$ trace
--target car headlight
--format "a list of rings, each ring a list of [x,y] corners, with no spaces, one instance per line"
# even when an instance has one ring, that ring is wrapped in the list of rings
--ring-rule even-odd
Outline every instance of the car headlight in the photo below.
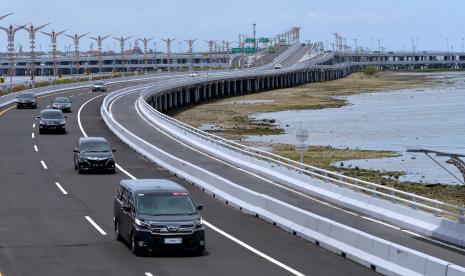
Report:
[[[194,226],[197,228],[199,228],[203,226],[203,219],[201,218],[198,219],[194,221]]]
[[[146,227],[146,228],[150,227],[150,224],[147,223],[143,221],[138,219],[139,218],[135,218],[135,221],[134,221],[136,225],[142,227]]]

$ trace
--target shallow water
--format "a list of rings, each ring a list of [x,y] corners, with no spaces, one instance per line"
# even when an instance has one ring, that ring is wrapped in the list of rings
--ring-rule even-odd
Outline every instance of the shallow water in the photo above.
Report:
[[[370,93],[347,97],[350,104],[344,107],[319,110],[288,111],[258,114],[251,117],[255,119],[275,119],[279,126],[285,130],[285,134],[281,135],[249,137],[247,140],[296,144],[295,133],[300,126],[309,131],[310,137],[307,143],[311,145],[328,145],[339,148],[344,148],[378,150],[386,150],[399,152],[402,156],[397,158],[366,160],[360,160],[348,162],[363,168],[392,171],[403,171],[408,174],[400,180],[405,180],[432,183],[439,183],[456,184],[460,182],[443,170],[431,160],[423,155],[415,155],[404,152],[409,148],[419,148],[458,153],[465,153],[465,73],[428,73],[441,80],[433,88],[417,89],[407,89],[390,92]],[[445,163],[446,158],[437,159],[458,177],[462,179],[456,168]],[[414,155],[417,159],[411,159]]]

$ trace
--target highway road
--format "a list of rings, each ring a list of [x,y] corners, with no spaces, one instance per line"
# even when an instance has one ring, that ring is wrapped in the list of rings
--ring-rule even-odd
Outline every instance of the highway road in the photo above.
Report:
[[[35,118],[38,110],[0,109],[0,128],[2,132],[0,143],[0,173],[2,180],[0,187],[0,272],[4,275],[217,275],[319,275],[325,273],[332,275],[370,275],[374,272],[287,233],[265,222],[234,209],[181,181],[136,154],[114,137],[104,124],[100,116],[99,109],[103,94],[89,92],[89,89],[78,89],[61,94],[72,96],[74,112],[69,114],[67,123],[68,135],[39,135]],[[207,248],[205,255],[197,257],[184,254],[155,255],[144,257],[134,257],[125,245],[116,241],[113,234],[112,201],[118,182],[131,176],[139,178],[171,178],[188,188],[195,200],[205,205],[202,215],[209,224],[206,228]],[[105,136],[116,150],[117,163],[125,169],[124,173],[120,169],[116,175],[94,174],[78,175],[72,165],[72,151],[75,141],[83,134],[78,123],[77,110],[82,107],[80,122],[83,129],[89,136]],[[46,107],[53,96],[39,98],[39,109]],[[128,85],[111,85],[112,90]]]
[[[246,215],[235,209],[180,180],[135,153],[120,141],[108,130],[100,116],[100,106],[105,94],[92,92],[88,89],[75,89],[61,94],[72,96],[74,112],[68,115],[67,135],[39,135],[35,120],[38,110],[17,110],[13,108],[0,108],[0,128],[2,132],[0,143],[0,173],[2,180],[0,187],[0,272],[4,275],[212,275],[371,275],[375,272],[345,259],[252,216]],[[120,180],[129,178],[170,178],[187,188],[197,202],[204,204],[205,208],[201,212],[206,222],[206,254],[197,257],[186,254],[159,254],[143,257],[133,257],[127,246],[115,240],[113,230],[113,197]],[[121,124],[145,140],[173,154],[255,191],[269,195],[304,209],[380,237],[460,265],[465,265],[465,250],[442,244],[350,211],[326,203],[220,161],[213,159],[169,138],[163,133],[147,124],[138,114],[134,105],[139,93],[132,93],[117,99],[112,106],[112,113]],[[117,151],[117,162],[121,167],[116,174],[90,174],[80,175],[73,169],[72,150],[77,138],[84,135],[106,137]],[[293,56],[281,61],[286,66],[292,66],[309,50],[302,45]],[[126,84],[109,85],[110,91],[149,82],[142,81]],[[183,77],[173,76],[157,80],[157,82],[183,82]],[[46,107],[53,95],[39,98],[39,109]]]
[[[228,163],[209,156],[178,141],[174,140],[168,135],[159,129],[149,124],[147,120],[141,117],[134,104],[138,98],[141,91],[136,91],[118,98],[111,104],[111,112],[116,120],[129,131],[151,144],[162,149],[176,148],[176,151],[170,151],[174,156],[203,168],[213,173],[256,192],[267,195],[313,213],[384,239],[450,262],[465,266],[465,249],[443,243],[394,226],[365,215],[338,207],[281,184],[277,183]],[[183,80],[178,78],[175,82],[181,84]],[[299,53],[305,53],[304,48]]]

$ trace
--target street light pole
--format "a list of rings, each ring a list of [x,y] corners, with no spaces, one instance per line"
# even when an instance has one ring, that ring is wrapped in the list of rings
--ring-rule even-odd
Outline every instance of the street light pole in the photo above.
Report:
[[[12,78],[16,73],[14,58],[14,37],[17,31],[18,31],[25,28],[27,24],[20,26],[14,27],[11,23],[8,28],[4,27],[0,27],[0,29],[5,31],[7,33],[8,43],[8,58],[9,70],[8,68],[10,78],[10,82],[12,82]],[[5,15],[3,18],[6,17]]]
[[[28,31],[30,40],[30,53],[29,64],[30,76],[31,80],[34,80],[35,70],[35,40],[36,32],[48,25],[50,24],[48,23],[35,28],[32,24],[27,28],[25,29]]]
[[[103,58],[103,52],[102,48],[103,40],[107,39],[110,35],[106,35],[108,36],[100,37],[102,36],[94,37],[89,37],[93,40],[96,41],[98,46],[99,64],[99,72],[100,76],[102,74]]]
[[[51,39],[52,54],[53,68],[53,74],[56,76],[58,74],[57,65],[57,50],[57,37],[65,32],[67,30],[62,30],[64,31],[58,32],[53,31],[50,33],[42,32],[42,34],[49,36]],[[65,52],[66,50],[66,45],[65,47]]]
[[[80,64],[79,63],[79,45],[80,39],[84,37],[90,33],[86,33],[81,35],[75,34],[74,36],[72,35],[65,34],[65,35],[73,40],[75,48],[75,54],[74,52],[75,59],[76,65],[75,63],[76,74],[79,75]]]

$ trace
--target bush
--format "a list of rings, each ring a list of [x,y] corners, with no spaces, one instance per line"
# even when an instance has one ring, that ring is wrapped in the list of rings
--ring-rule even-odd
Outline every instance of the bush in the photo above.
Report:
[[[378,71],[376,67],[372,65],[368,65],[365,69],[364,72],[367,75],[371,75],[369,76],[375,75]]]

